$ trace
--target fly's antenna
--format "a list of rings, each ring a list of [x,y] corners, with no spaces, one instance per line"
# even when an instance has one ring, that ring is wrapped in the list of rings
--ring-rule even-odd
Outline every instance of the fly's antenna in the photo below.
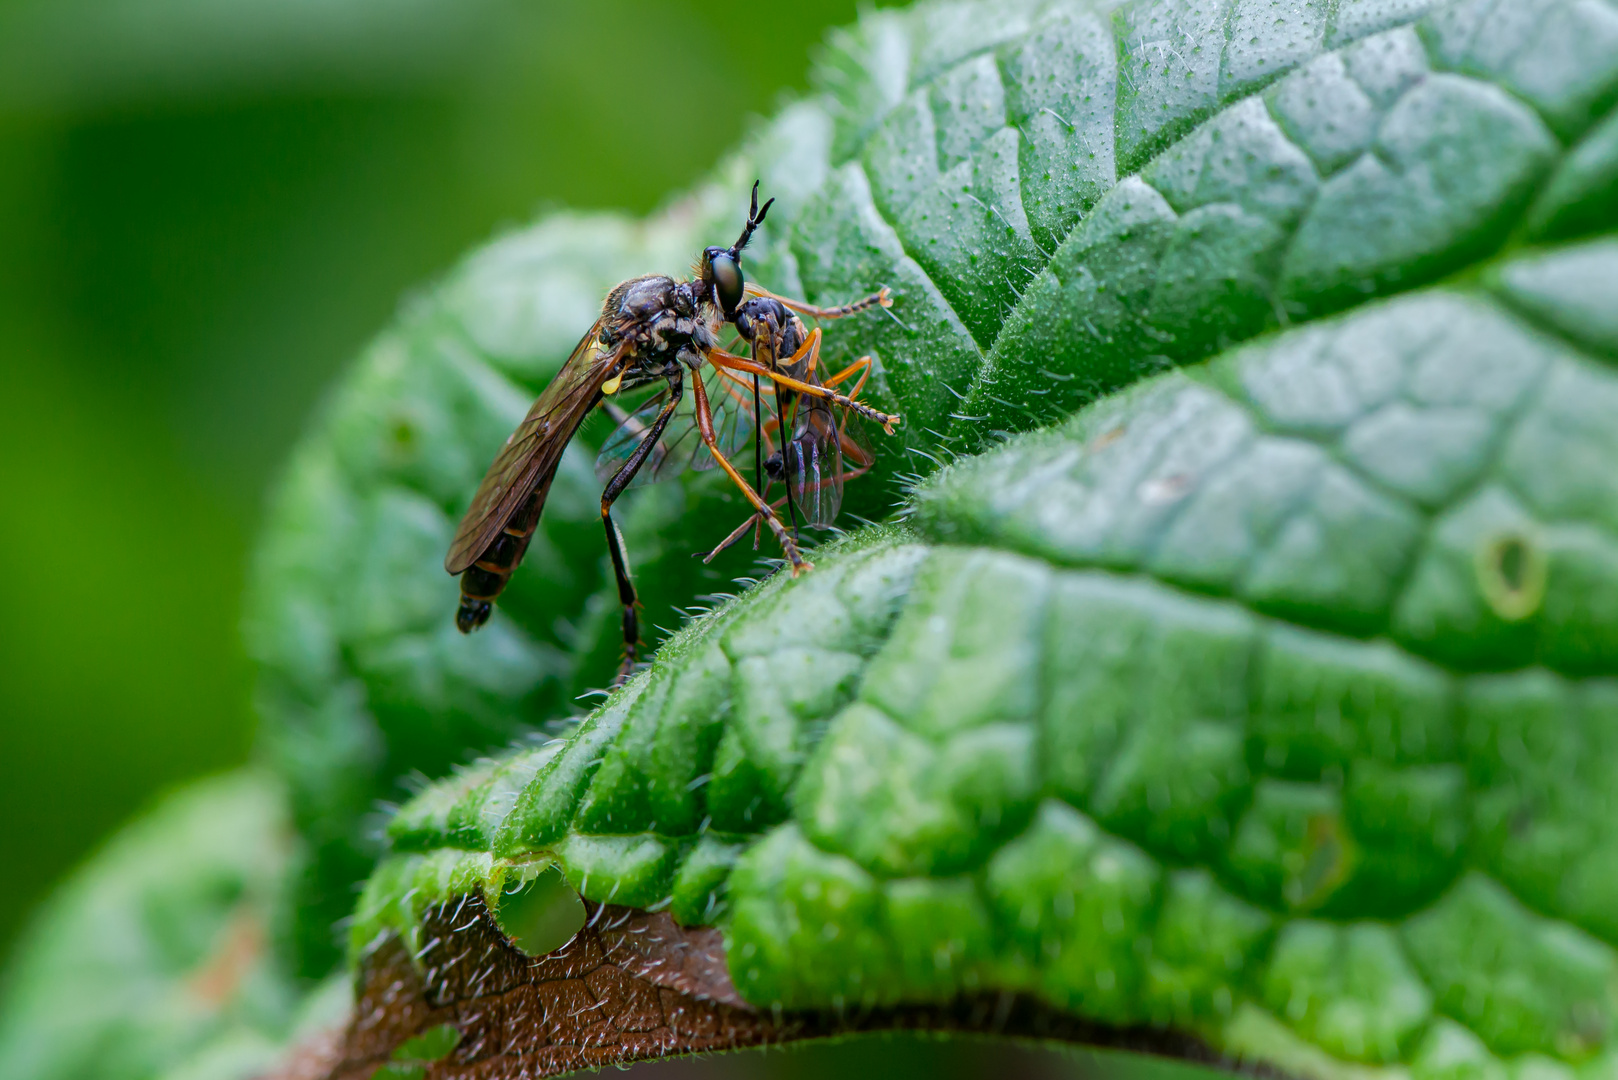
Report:
[[[730,250],[731,257],[739,261],[741,252],[749,243],[757,227],[761,225],[774,201],[773,197],[760,208],[758,198],[760,182],[756,179],[752,191],[750,209],[746,223],[738,241]]]

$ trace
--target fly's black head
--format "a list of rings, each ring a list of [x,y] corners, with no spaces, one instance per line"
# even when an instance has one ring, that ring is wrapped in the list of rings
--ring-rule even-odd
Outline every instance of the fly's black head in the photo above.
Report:
[[[759,182],[755,181],[752,192],[750,210],[743,230],[735,244],[731,248],[710,247],[704,250],[700,271],[703,281],[711,286],[716,300],[726,319],[732,321],[744,297],[745,280],[741,268],[742,251],[750,241],[754,232],[763,222],[774,200],[770,199],[761,208],[758,201]]]
[[[727,320],[733,319],[737,309],[743,301],[745,282],[739,259],[739,253],[719,247],[710,247],[704,250],[703,261],[704,277],[711,282],[715,298]]]

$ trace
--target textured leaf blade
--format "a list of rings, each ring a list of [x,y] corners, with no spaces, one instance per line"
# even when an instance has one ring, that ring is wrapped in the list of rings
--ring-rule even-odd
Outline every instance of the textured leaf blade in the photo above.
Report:
[[[517,793],[511,766],[498,799],[480,772],[406,810],[393,834],[404,859],[467,846],[502,860],[558,858],[590,901],[630,896],[731,928],[731,973],[748,1001],[812,1009],[925,1001],[997,987],[1106,1023],[1163,1025],[1234,1054],[1320,1075],[1346,1064],[1492,1068],[1525,1052],[1498,1010],[1463,1014],[1448,986],[1549,978],[1538,954],[1486,973],[1439,970],[1410,943],[1409,921],[1456,901],[1469,872],[1510,893],[1493,926],[1530,925],[1524,903],[1604,971],[1605,804],[1593,779],[1554,799],[1506,758],[1469,702],[1521,693],[1576,745],[1599,734],[1600,679],[1611,672],[1610,545],[1610,243],[1569,243],[1611,228],[1613,11],[1608,3],[1163,3],[949,4],[874,13],[833,42],[820,72],[825,91],[763,130],[694,205],[638,234],[624,224],[548,224],[438,294],[450,335],[422,370],[433,385],[471,364],[532,380],[545,372],[541,314],[578,247],[668,267],[728,221],[753,174],[783,193],[753,265],[767,284],[831,303],[889,284],[892,314],[833,327],[827,362],[876,357],[869,395],[907,418],[854,508],[887,509],[895,480],[1183,364],[1052,429],[950,470],[920,492],[909,536],[870,537],[795,585],[758,589],[671,642],[651,674],[586,724]],[[270,691],[297,690],[273,729],[345,782],[309,784],[305,832],[348,853],[326,867],[333,891],[374,853],[355,842],[360,805],[406,765],[441,773],[455,743],[492,746],[588,665],[611,607],[595,591],[584,488],[579,521],[552,520],[569,585],[532,584],[486,655],[350,613],[368,606],[267,584],[292,632],[269,654]],[[334,423],[311,439],[306,564],[335,540],[368,557],[407,528],[453,470],[372,469],[377,452],[337,454]],[[630,516],[631,548],[673,567],[724,496],[694,489],[648,501]],[[885,545],[906,553],[911,594],[866,612],[826,581]],[[1534,1052],[1581,1063],[1605,1046],[1604,1010],[1586,995],[1533,1038]],[[1047,857],[997,858],[1026,839],[1075,879],[1117,867],[1100,911],[1082,914],[1033,871]],[[425,573],[404,556],[371,575],[374,596],[427,617]],[[841,966],[808,960],[814,925],[858,943]],[[458,440],[499,439],[504,430],[469,407]],[[836,881],[861,917],[829,911],[815,891]],[[361,410],[410,396],[381,386],[349,395]],[[940,945],[947,928],[997,926],[990,937]],[[410,742],[448,717],[454,733],[431,748]],[[586,629],[571,641],[555,635],[559,611]],[[1350,933],[1354,919],[1381,919],[1388,932]],[[504,320],[471,319],[493,296]]]
[[[1618,1016],[1606,989],[1618,972],[1611,737],[1617,648],[1604,613],[1618,589],[1610,492],[1618,444],[1577,417],[1605,415],[1618,380],[1608,361],[1512,310],[1528,278],[1554,280],[1562,265],[1615,267],[1608,242],[1502,262],[1483,288],[1426,290],[1228,352],[1206,366],[1150,380],[1057,426],[947,469],[919,490],[908,531],[859,537],[799,582],[777,581],[683,632],[625,700],[628,713],[569,784],[576,794],[542,835],[524,829],[524,800],[505,822],[507,860],[555,859],[587,901],[602,903],[657,882],[672,896],[688,859],[710,898],[676,911],[721,927],[734,992],[769,1015],[932,1007],[936,1023],[972,1026],[951,1003],[1000,994],[1116,1031],[1152,1029],[1225,1055],[1318,1076],[1361,1067],[1427,1070],[1458,1057],[1469,1076],[1530,1061],[1603,1062]],[[754,813],[727,819],[723,860],[695,857],[709,841],[632,813],[631,787],[648,777]],[[691,724],[667,704],[684,677],[706,680],[722,729],[710,755],[663,757],[653,745]],[[618,841],[639,828],[672,859],[648,880],[634,858],[574,860],[585,836]],[[554,798],[560,781],[537,778],[522,799]]]

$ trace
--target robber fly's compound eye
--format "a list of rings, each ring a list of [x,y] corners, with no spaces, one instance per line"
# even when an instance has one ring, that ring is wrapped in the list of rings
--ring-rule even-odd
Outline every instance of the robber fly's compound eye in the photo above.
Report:
[[[714,283],[719,303],[727,315],[733,313],[742,303],[744,296],[744,278],[738,261],[728,252],[721,252],[712,256],[711,263]]]

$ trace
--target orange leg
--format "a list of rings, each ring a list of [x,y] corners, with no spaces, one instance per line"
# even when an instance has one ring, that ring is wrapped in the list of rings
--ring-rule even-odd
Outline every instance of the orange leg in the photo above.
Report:
[[[857,360],[846,368],[824,381],[825,386],[837,386],[858,372],[859,377],[853,389],[849,391],[848,396],[857,399],[868,377],[872,363],[872,358],[868,355]]]
[[[793,577],[803,570],[812,569],[812,565],[803,559],[794,541],[772,509],[753,489],[717,447],[707,395],[699,372],[693,370],[692,379],[699,433],[714,459],[721,466],[768,525],[781,545],[790,564]]]
[[[802,346],[784,362],[779,362],[779,366],[789,368],[794,366],[807,355],[808,359],[805,372],[812,375],[818,364],[819,348],[823,333],[819,327],[815,327],[810,333]]]
[[[853,388],[845,397],[850,401],[856,401],[868,377],[873,359],[868,355],[860,358],[841,371],[816,385],[827,388],[838,386],[856,373],[860,376]],[[819,348],[822,338],[822,332],[818,327],[813,329],[804,344],[779,366],[793,367],[807,356],[806,374],[812,375],[818,366]],[[722,366],[716,366],[716,371],[730,383],[746,388],[746,382]],[[822,393],[817,396],[839,400],[836,396]],[[726,356],[741,359],[736,354],[725,352]]]
[[[756,526],[760,520],[760,516],[756,511],[704,557],[703,562],[707,564],[740,539],[748,529]],[[867,465],[847,471],[842,477],[845,483],[867,473],[871,467]],[[770,502],[771,508],[778,509],[786,503],[788,497],[782,496]]]
[[[869,355],[857,360],[852,364],[826,381],[826,385],[834,387],[857,373],[859,377],[847,395],[856,401],[869,376],[872,361]],[[870,459],[867,451],[847,435],[848,415],[844,413],[838,417],[838,429],[841,448],[844,455],[856,461],[865,460],[867,464],[865,468],[869,468]]]
[[[778,385],[802,394],[827,400],[880,423],[888,434],[893,434],[893,426],[901,421],[900,416],[885,414],[847,396],[831,390],[824,386],[809,384],[782,374],[748,359],[716,349],[709,349],[705,355],[717,367],[744,372],[769,378]]]
[[[863,448],[849,438],[844,431],[845,416],[839,418],[840,449],[844,456],[865,463],[844,474],[843,481],[851,480],[869,471],[872,463]],[[865,355],[824,382],[827,387],[837,385],[858,374],[858,378],[848,397],[856,400],[869,375],[872,359]],[[713,549],[703,560],[706,565],[745,535],[749,528],[755,529],[754,547],[759,546],[756,531],[762,524],[760,515],[755,511]],[[818,328],[811,333],[810,338],[786,364],[794,365],[808,352],[807,372],[812,374],[817,366],[820,332]],[[772,500],[770,505],[777,510],[789,502],[788,495]],[[740,381],[722,366],[715,370],[728,379]],[[765,423],[766,429],[773,431],[777,422],[773,419]]]
[[[866,380],[872,363],[872,357],[866,355],[831,377],[819,382],[819,386],[836,387],[857,372],[860,376],[854,387],[846,396],[851,399],[857,399]],[[822,333],[818,326],[810,334],[806,343],[781,366],[789,367],[795,365],[807,354],[806,374],[812,375],[818,367],[819,349]]]
[[[709,564],[717,557],[741,538],[749,528],[753,528],[760,520],[759,515],[756,511],[746,519],[703,558],[703,564]],[[757,545],[755,538],[755,550]]]
[[[838,373],[823,381],[821,385],[828,387],[837,386],[857,373],[859,378],[846,396],[856,402],[869,374],[872,358],[868,355],[860,358]],[[847,413],[839,414],[837,423],[841,447],[844,454],[853,456],[855,460],[868,460],[866,453],[846,436]],[[811,349],[806,371],[812,374],[818,362],[818,347]],[[801,356],[804,350],[800,349],[797,355]],[[818,346],[818,341],[809,344]],[[819,334],[818,328],[814,333]]]
[[[774,298],[792,311],[818,319],[837,319],[861,312],[875,306],[886,308],[893,306],[888,288],[884,287],[875,293],[848,304],[829,308],[825,308],[775,294],[750,281],[744,288],[748,295]]]

